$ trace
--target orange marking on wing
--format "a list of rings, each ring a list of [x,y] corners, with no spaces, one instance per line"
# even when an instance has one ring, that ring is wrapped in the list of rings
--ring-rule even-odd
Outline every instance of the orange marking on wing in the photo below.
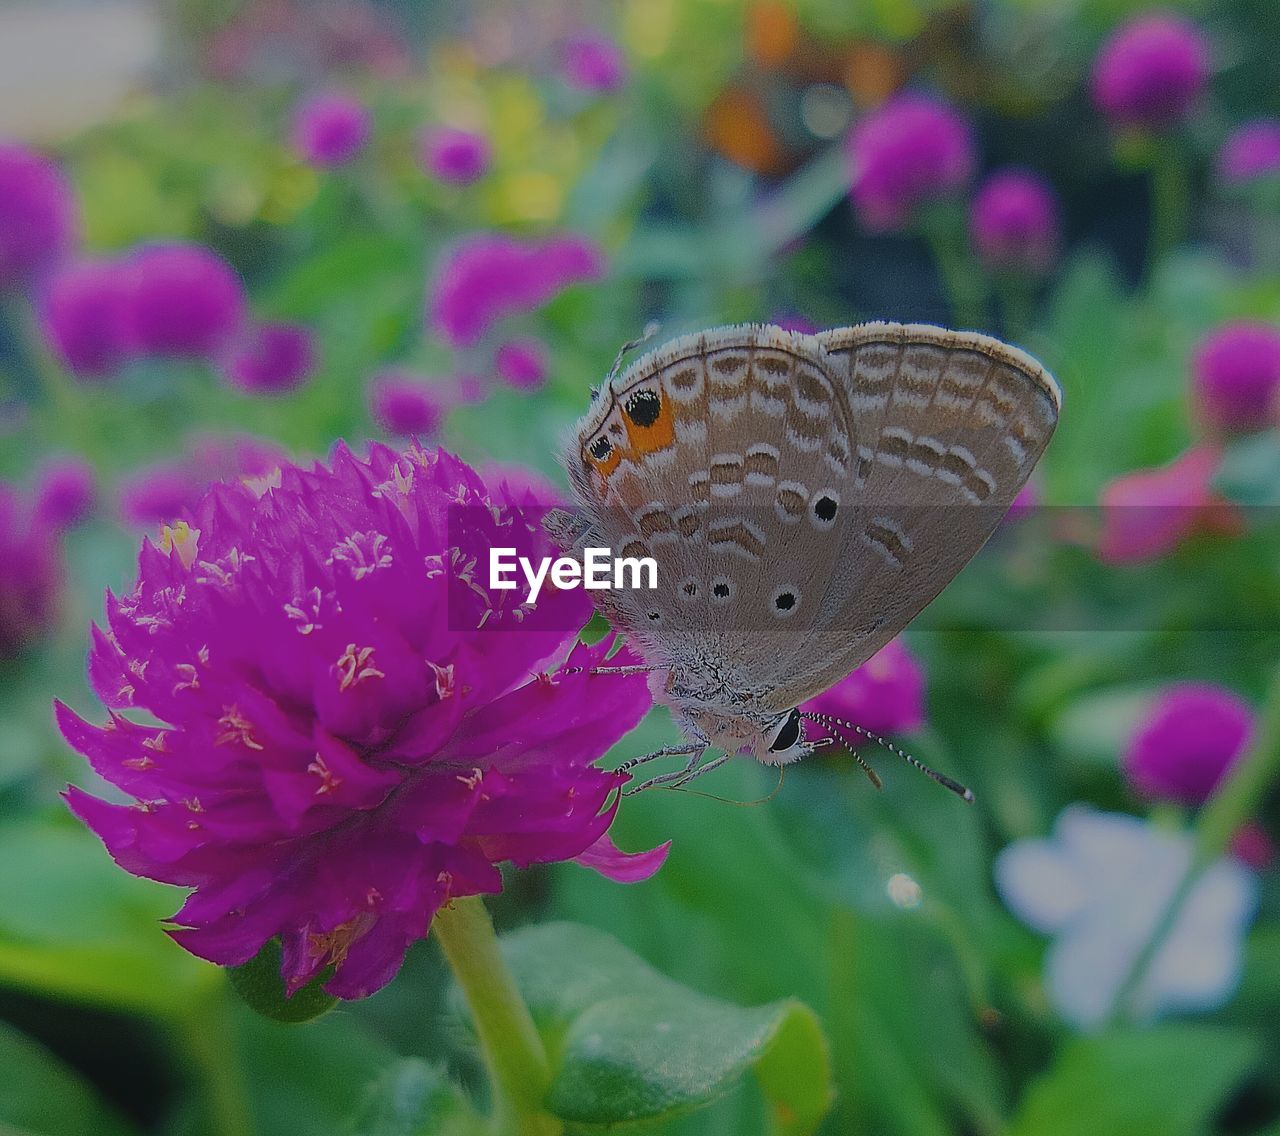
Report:
[[[674,417],[665,392],[657,391],[661,404],[657,418],[649,426],[640,426],[624,413],[623,418],[628,437],[629,447],[633,454],[644,455],[667,448],[674,442]]]

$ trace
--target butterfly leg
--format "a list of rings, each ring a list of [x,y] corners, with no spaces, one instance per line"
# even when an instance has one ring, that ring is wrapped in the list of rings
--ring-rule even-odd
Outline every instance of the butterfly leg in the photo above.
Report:
[[[633,795],[653,787],[679,781],[695,773],[697,765],[708,747],[701,744],[695,747],[667,747],[666,752],[662,751],[633,760],[633,764],[646,761],[653,757],[670,756],[679,753],[686,753],[688,757],[685,767],[656,776],[623,791],[623,796]]]
[[[733,755],[724,754],[697,767],[690,772],[673,783],[672,788],[679,789],[684,787],[694,780],[720,767],[730,760]]]
[[[658,750],[626,760],[617,767],[615,772],[627,772],[640,765],[663,758],[673,756],[684,756],[692,753],[701,754],[707,747],[705,743],[686,743],[682,744],[664,747]]]

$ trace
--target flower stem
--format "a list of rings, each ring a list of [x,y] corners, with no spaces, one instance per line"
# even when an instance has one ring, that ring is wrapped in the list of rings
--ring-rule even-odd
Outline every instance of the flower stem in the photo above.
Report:
[[[972,259],[965,248],[962,227],[958,222],[947,226],[938,216],[925,220],[924,231],[936,263],[951,310],[951,326],[959,329],[974,330],[983,325],[983,283]]]
[[[1234,834],[1255,815],[1265,795],[1280,772],[1280,670],[1276,671],[1262,709],[1253,741],[1243,758],[1235,764],[1200,812],[1194,831],[1194,850],[1191,864],[1145,945],[1136,957],[1113,1003],[1112,1020],[1119,1015],[1132,1016],[1134,1000],[1148,969],[1176,922],[1179,912],[1204,871],[1225,853]]]
[[[491,1085],[494,1107],[494,1131],[502,1136],[557,1136],[563,1129],[561,1122],[542,1109],[551,1078],[547,1055],[532,1018],[501,955],[490,917],[479,897],[458,898],[436,914],[431,927],[467,1001],[472,1014]]]
[[[251,1115],[243,1071],[239,1061],[240,1050],[233,1037],[228,1002],[229,985],[223,971],[215,971],[199,996],[193,998],[188,1008],[176,1022],[183,1037],[192,1061],[202,1077],[210,1130],[218,1136],[253,1136],[256,1130]]]
[[[1151,167],[1151,228],[1149,240],[1146,275],[1148,282],[1152,279],[1159,263],[1185,237],[1189,208],[1189,187],[1186,167],[1177,146],[1167,138],[1157,144]]]

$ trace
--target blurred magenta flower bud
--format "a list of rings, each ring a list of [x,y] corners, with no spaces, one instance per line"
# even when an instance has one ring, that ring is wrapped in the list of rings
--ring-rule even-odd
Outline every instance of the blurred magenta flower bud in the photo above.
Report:
[[[434,127],[424,132],[422,143],[422,158],[425,171],[431,176],[443,182],[456,185],[467,185],[477,180],[487,172],[491,163],[491,151],[487,139],[476,133],[445,127]]]
[[[1247,748],[1254,730],[1254,713],[1249,704],[1233,692],[1211,684],[1187,683],[1172,685],[1160,693],[1149,708],[1130,741],[1123,757],[1123,771],[1136,792],[1145,798],[1194,805],[1203,803]]]
[[[1259,430],[1268,426],[1276,409],[1276,392],[1280,385],[1280,329],[1259,321],[1236,321],[1218,327],[1203,337],[1194,350],[1192,360],[1192,393],[1197,412],[1208,427],[1214,432],[1235,433]]]
[[[56,263],[75,243],[78,228],[77,207],[71,188],[56,165],[46,157],[21,145],[0,142],[0,292],[27,287]]]
[[[813,321],[802,315],[791,313],[780,313],[771,316],[769,322],[782,329],[803,334],[814,334],[820,330]]]
[[[1007,522],[1015,522],[1023,519],[1033,513],[1040,504],[1040,491],[1038,485],[1035,481],[1028,481],[1015,497],[1003,519]]]
[[[906,733],[921,729],[925,719],[924,693],[926,676],[901,639],[895,639],[830,689],[804,705],[801,711],[815,711],[836,717],[875,733],[884,734]]]
[[[63,578],[63,566],[56,529],[33,508],[15,486],[0,481],[0,661],[16,658],[36,643],[56,620]]]
[[[572,37],[564,45],[561,62],[561,74],[569,85],[581,90],[602,93],[616,91],[625,83],[627,76],[626,60],[620,47],[612,40],[602,34],[591,32]]]
[[[371,130],[371,116],[367,109],[353,96],[340,92],[326,92],[312,97],[300,103],[294,112],[291,137],[294,151],[305,162],[313,166],[324,168],[341,166],[354,160],[365,146]]]
[[[43,286],[38,307],[40,327],[48,345],[70,372],[82,379],[97,379],[109,376],[120,368],[133,354],[131,279],[129,268],[121,260],[81,260],[72,262],[56,270]]]
[[[1223,182],[1230,185],[1241,185],[1280,171],[1280,118],[1260,118],[1240,126],[1226,139],[1217,156],[1218,175]]]
[[[539,341],[531,337],[507,341],[499,347],[495,356],[495,369],[500,378],[513,387],[523,390],[534,390],[542,386],[546,379],[548,368],[546,347]]]
[[[1187,116],[1206,84],[1210,70],[1210,47],[1204,35],[1194,23],[1173,13],[1155,12],[1139,15],[1115,31],[1102,46],[1095,61],[1092,78],[1092,93],[1095,104],[1116,126],[1158,131],[1175,126]]]
[[[242,327],[248,305],[243,285],[236,271],[219,255],[206,247],[185,243],[169,243],[143,246],[129,258],[130,291],[129,304],[133,342],[141,353],[153,356],[214,359],[230,346]]]
[[[970,128],[960,114],[944,102],[924,94],[908,93],[894,96],[860,121],[854,128],[848,140],[852,199],[861,222],[870,230],[894,230],[907,226],[918,207],[928,202],[955,196],[970,182],[976,165]]]
[[[78,456],[60,456],[47,461],[38,474],[36,490],[36,515],[39,520],[60,531],[73,527],[89,517],[95,506],[97,494],[97,479],[93,467],[84,459]]]
[[[1249,821],[1240,827],[1233,836],[1229,848],[1230,852],[1245,864],[1254,869],[1261,871],[1270,866],[1276,855],[1276,846],[1266,829],[1256,821]]]
[[[1239,512],[1212,490],[1212,480],[1221,456],[1213,447],[1192,447],[1166,466],[1137,471],[1114,478],[1101,493],[1102,528],[1097,551],[1101,560],[1111,564],[1146,562],[1168,555],[1194,534],[1202,532],[1228,536],[1238,535],[1242,528]]]
[[[311,377],[317,362],[313,335],[307,327],[288,323],[264,323],[252,329],[244,341],[237,346],[225,364],[225,375],[234,386],[251,393],[283,393],[297,388]]]
[[[974,247],[982,261],[990,270],[1040,276],[1049,272],[1057,255],[1060,237],[1058,199],[1049,184],[1037,174],[1021,169],[1006,169],[991,175],[980,187],[970,207],[970,232]]]
[[[375,376],[369,386],[369,407],[371,416],[378,425],[390,434],[402,437],[432,437],[439,431],[448,408],[447,402],[429,382],[404,372],[393,370]]]

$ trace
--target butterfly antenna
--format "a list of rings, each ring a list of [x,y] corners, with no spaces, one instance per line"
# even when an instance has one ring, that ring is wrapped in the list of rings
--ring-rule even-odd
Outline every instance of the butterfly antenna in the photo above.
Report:
[[[855,724],[822,713],[811,712],[802,714],[802,718],[813,720],[823,725],[841,727],[855,732],[899,757],[909,765],[944,787],[967,802],[974,803],[975,797],[971,790],[949,777],[933,769],[883,737]]]
[[[657,321],[650,321],[645,326],[640,337],[627,342],[619,349],[605,383],[611,382],[618,372],[627,354],[636,348],[641,346],[658,334],[661,329],[661,324]]]

